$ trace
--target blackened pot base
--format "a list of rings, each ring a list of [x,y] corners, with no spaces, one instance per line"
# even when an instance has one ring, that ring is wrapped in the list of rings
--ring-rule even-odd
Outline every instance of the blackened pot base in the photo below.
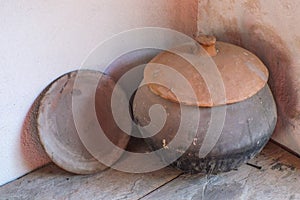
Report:
[[[264,137],[266,138],[262,138],[259,145],[253,145],[252,148],[244,148],[242,152],[237,153],[228,155],[227,156],[211,157],[200,159],[194,156],[190,156],[186,153],[179,159],[175,162],[170,165],[181,170],[186,173],[194,174],[198,173],[213,174],[217,174],[223,172],[227,172],[232,170],[236,170],[240,166],[256,156],[263,148],[267,143],[269,141],[269,137]]]
[[[136,94],[133,106],[133,112],[136,122],[141,126],[145,126],[150,123],[149,110],[153,105],[158,104],[164,107],[167,117],[166,121],[162,129],[155,135],[145,140],[152,150],[156,150],[164,148],[166,153],[160,159],[187,173],[208,173],[215,174],[221,172],[226,172],[237,168],[259,153],[266,144],[274,130],[277,119],[276,106],[271,92],[267,84],[257,94],[243,101],[237,103],[215,107],[215,109],[226,107],[225,123],[220,136],[216,144],[210,152],[203,158],[199,158],[199,151],[203,142],[209,126],[211,118],[211,108],[181,105],[185,107],[191,114],[190,118],[193,118],[194,109],[199,109],[200,113],[200,121],[193,141],[185,152],[174,162],[172,160],[177,153],[181,151],[182,147],[178,146],[173,148],[168,148],[168,143],[174,139],[180,122],[181,113],[180,109],[180,104],[169,101],[158,96],[151,92],[147,86],[140,87]],[[187,126],[183,130],[188,134],[192,131],[191,127]],[[150,134],[145,131],[141,133],[144,135]]]

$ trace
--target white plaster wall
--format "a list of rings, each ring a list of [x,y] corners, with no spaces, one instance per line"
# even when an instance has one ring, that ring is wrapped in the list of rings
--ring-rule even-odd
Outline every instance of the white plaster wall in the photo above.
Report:
[[[76,68],[94,47],[101,41],[115,33],[132,28],[147,26],[156,26],[173,28],[191,35],[196,32],[197,22],[197,0],[189,0],[185,1],[177,0],[75,0],[46,0],[42,1],[36,0],[21,1],[17,0],[0,0],[0,138],[0,185],[12,180],[44,164],[49,161],[34,138],[30,138],[31,134],[24,120],[27,113],[34,100],[47,84],[60,75]]]

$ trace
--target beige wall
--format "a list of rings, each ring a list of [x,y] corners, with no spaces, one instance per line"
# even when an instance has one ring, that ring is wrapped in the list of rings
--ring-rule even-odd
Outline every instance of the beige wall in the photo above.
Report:
[[[38,145],[37,139],[32,136],[32,130],[28,129],[28,120],[24,122],[25,116],[34,100],[46,85],[62,74],[77,68],[92,49],[102,41],[113,34],[133,28],[148,26],[168,27],[192,35],[197,31],[197,0],[189,0],[185,1],[179,0],[76,0],[72,1],[66,0],[31,0],[25,1],[11,0],[9,1],[1,1],[0,6],[0,120],[0,145],[1,149],[0,158],[0,185],[12,180],[48,162],[49,160]]]
[[[26,114],[34,100],[44,87],[58,76],[79,66],[81,62],[96,45],[113,34],[132,28],[147,26],[153,26],[168,27],[185,33],[191,36],[198,31],[208,34],[214,34],[221,40],[231,42],[242,46],[257,54],[269,68],[271,77],[269,82],[275,95],[278,106],[279,119],[277,128],[273,138],[277,141],[300,153],[300,103],[299,99],[300,87],[300,19],[300,2],[296,0],[222,0],[188,0],[124,0],[120,1],[102,0],[78,0],[74,1],[62,0],[44,1],[30,0],[25,2],[14,0],[2,2],[0,8],[0,97],[0,145],[1,149],[0,160],[0,185],[20,176],[44,164],[49,161],[37,144],[36,139],[31,136],[24,121]]]
[[[217,0],[200,0],[199,5],[198,28],[199,32],[216,35],[219,40],[227,41],[242,46],[256,54],[266,65],[269,69],[270,73],[270,78],[269,83],[277,101],[279,119],[273,139],[300,154],[300,56],[300,1],[296,0],[225,0],[221,1]]]

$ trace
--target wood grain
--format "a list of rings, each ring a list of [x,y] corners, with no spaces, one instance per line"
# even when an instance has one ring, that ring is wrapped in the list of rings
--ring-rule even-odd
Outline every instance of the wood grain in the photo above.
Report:
[[[52,164],[30,174],[23,178],[0,188],[0,199],[39,199],[76,199],[137,199],[143,196],[178,176],[179,172],[175,170],[168,168],[156,172],[145,174],[131,174],[120,172],[110,169],[94,175],[73,175],[60,169]]]
[[[203,200],[226,199],[234,200],[245,199],[245,200],[260,199],[282,200],[287,199],[300,199],[300,159],[273,143],[269,143],[260,155],[250,162],[259,168],[244,164],[239,170],[214,176],[200,175],[180,175],[181,173],[171,168],[166,168],[156,172],[145,174],[131,174],[120,172],[110,169],[94,175],[73,175],[62,170],[51,164],[7,185],[0,187],[0,199],[97,199],[128,199],[132,200],[137,199],[170,199],[174,200],[179,199]]]
[[[284,150],[273,143],[269,143],[260,155],[251,161],[251,164],[261,167],[261,171],[257,168],[248,165],[244,165],[236,171],[233,171],[215,176],[195,175],[197,176],[186,175],[182,175],[175,180],[142,199],[162,199],[162,198],[175,200],[178,199],[187,199],[194,200],[198,199],[217,200],[238,200],[243,199],[247,200],[260,199],[270,199],[274,200],[293,199],[300,199],[300,159]]]

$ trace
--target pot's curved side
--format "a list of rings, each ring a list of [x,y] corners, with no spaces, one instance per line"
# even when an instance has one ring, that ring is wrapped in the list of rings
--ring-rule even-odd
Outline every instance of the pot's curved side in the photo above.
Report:
[[[212,173],[225,172],[236,168],[259,153],[266,144],[274,130],[277,119],[276,106],[271,91],[267,85],[255,95],[243,101],[234,104],[226,105],[226,114],[224,126],[220,137],[216,145],[208,155],[204,158],[199,159],[199,151],[210,123],[211,117],[211,108],[204,108],[193,106],[187,106],[191,113],[195,113],[193,109],[199,109],[200,113],[200,120],[196,136],[186,152],[176,161],[172,165],[186,172],[194,173],[199,172]],[[149,146],[154,150],[165,148],[167,153],[161,158],[167,162],[170,158],[179,153],[182,147],[168,148],[168,144],[174,137],[178,129],[180,121],[180,105],[164,99],[152,93],[148,87],[144,86],[137,91],[133,105],[133,111],[136,122],[142,127],[150,123],[150,119],[147,113],[152,105],[159,104],[164,107],[168,117],[163,127],[157,135],[147,139]],[[190,127],[184,127],[187,133],[191,132]],[[215,107],[212,109],[217,109],[222,107]]]

